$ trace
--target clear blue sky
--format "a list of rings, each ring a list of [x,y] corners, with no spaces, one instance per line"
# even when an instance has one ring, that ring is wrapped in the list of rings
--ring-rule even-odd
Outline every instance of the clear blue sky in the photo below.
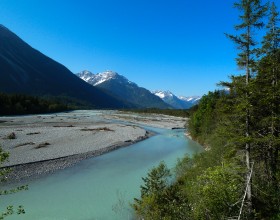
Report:
[[[115,71],[141,86],[151,90],[159,89],[172,91],[177,95],[201,95],[216,88],[216,83],[222,80],[227,80],[228,76],[238,72],[235,62],[236,52],[235,46],[225,37],[224,33],[234,33],[233,25],[238,22],[238,11],[232,7],[234,0],[0,0],[0,22],[14,32],[33,47],[64,65],[74,73],[87,69],[95,73],[110,70]]]

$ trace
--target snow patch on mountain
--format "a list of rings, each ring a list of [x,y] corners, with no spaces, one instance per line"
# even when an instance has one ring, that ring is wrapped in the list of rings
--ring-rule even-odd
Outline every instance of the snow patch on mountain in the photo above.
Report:
[[[200,96],[187,96],[189,97],[183,96],[178,96],[179,99],[185,101],[194,103],[198,103],[201,98]]]
[[[156,90],[158,91],[153,91],[152,93],[157,96],[161,98],[162,99],[169,97],[174,97],[174,94],[169,91],[162,91]]]
[[[168,104],[178,109],[186,109],[191,107],[194,105],[198,104],[198,103],[201,98],[200,96],[187,96],[189,97],[183,96],[177,96],[172,93],[173,92],[167,91],[156,90],[156,91],[151,92],[155,95],[159,97]]]
[[[94,86],[96,86],[112,79],[118,80],[129,84],[134,84],[134,83],[128,80],[128,79],[121,75],[115,72],[108,70],[104,72],[95,74],[87,70],[85,70],[77,74],[77,76]]]

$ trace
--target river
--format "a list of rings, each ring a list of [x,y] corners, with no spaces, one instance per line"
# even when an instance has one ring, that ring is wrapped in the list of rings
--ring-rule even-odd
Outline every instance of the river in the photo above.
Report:
[[[184,134],[184,130],[174,130],[162,129],[147,127],[158,134],[145,140],[127,147],[93,158],[85,160],[74,166],[28,182],[29,190],[16,193],[12,195],[1,196],[1,210],[8,205],[23,205],[27,213],[19,216],[15,214],[5,219],[40,220],[119,220],[132,219],[133,215],[129,203],[133,202],[133,198],[140,196],[140,185],[143,183],[141,177],[146,176],[147,172],[161,161],[164,161],[170,169],[175,166],[177,159],[186,154],[192,155],[202,151],[202,147],[195,142],[186,138]]]

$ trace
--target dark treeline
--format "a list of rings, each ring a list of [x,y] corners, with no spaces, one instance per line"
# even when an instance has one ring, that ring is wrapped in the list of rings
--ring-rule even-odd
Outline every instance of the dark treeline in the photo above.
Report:
[[[237,32],[236,35],[226,35],[237,45],[240,52],[237,58],[237,64],[245,73],[238,76],[231,76],[229,82],[221,82],[220,84],[228,89],[223,91],[210,92],[201,99],[197,109],[192,112],[188,124],[188,131],[194,139],[207,147],[206,151],[189,159],[188,155],[179,161],[173,173],[163,163],[149,172],[147,177],[143,178],[144,183],[141,188],[141,197],[134,201],[133,207],[139,219],[252,219],[280,219],[280,118],[280,38],[279,15],[274,4],[261,5],[259,0],[242,0],[235,4],[240,13],[241,24],[235,26]],[[261,44],[257,44],[254,34],[260,29],[265,27],[266,31]],[[262,22],[266,21],[266,25]]]
[[[29,114],[48,113],[64,111],[68,110],[72,110],[74,107],[66,104],[63,104],[59,101],[53,98],[49,98],[47,99],[36,97],[24,95],[16,94],[8,94],[0,93],[0,115],[14,115]]]
[[[121,110],[124,111],[139,113],[143,113],[156,114],[160,114],[173,116],[182,117],[189,117],[190,115],[191,110],[181,109],[165,109],[151,108],[148,108],[144,109],[133,109]]]

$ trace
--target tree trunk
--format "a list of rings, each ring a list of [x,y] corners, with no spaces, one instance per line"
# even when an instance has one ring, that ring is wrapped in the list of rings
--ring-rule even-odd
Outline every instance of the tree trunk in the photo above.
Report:
[[[248,26],[247,29],[247,41],[246,62],[246,100],[247,104],[246,109],[246,129],[245,134],[246,138],[249,138],[250,136],[250,110],[248,105],[249,101],[249,95],[250,95],[248,90],[250,78],[250,43],[249,45],[250,39],[250,26]],[[250,157],[250,144],[247,140],[247,142],[245,145],[245,150],[246,162],[247,170],[246,179],[248,183],[247,195],[247,199],[249,216],[251,216],[252,212],[252,187],[251,185],[252,181],[250,177],[251,164]]]

